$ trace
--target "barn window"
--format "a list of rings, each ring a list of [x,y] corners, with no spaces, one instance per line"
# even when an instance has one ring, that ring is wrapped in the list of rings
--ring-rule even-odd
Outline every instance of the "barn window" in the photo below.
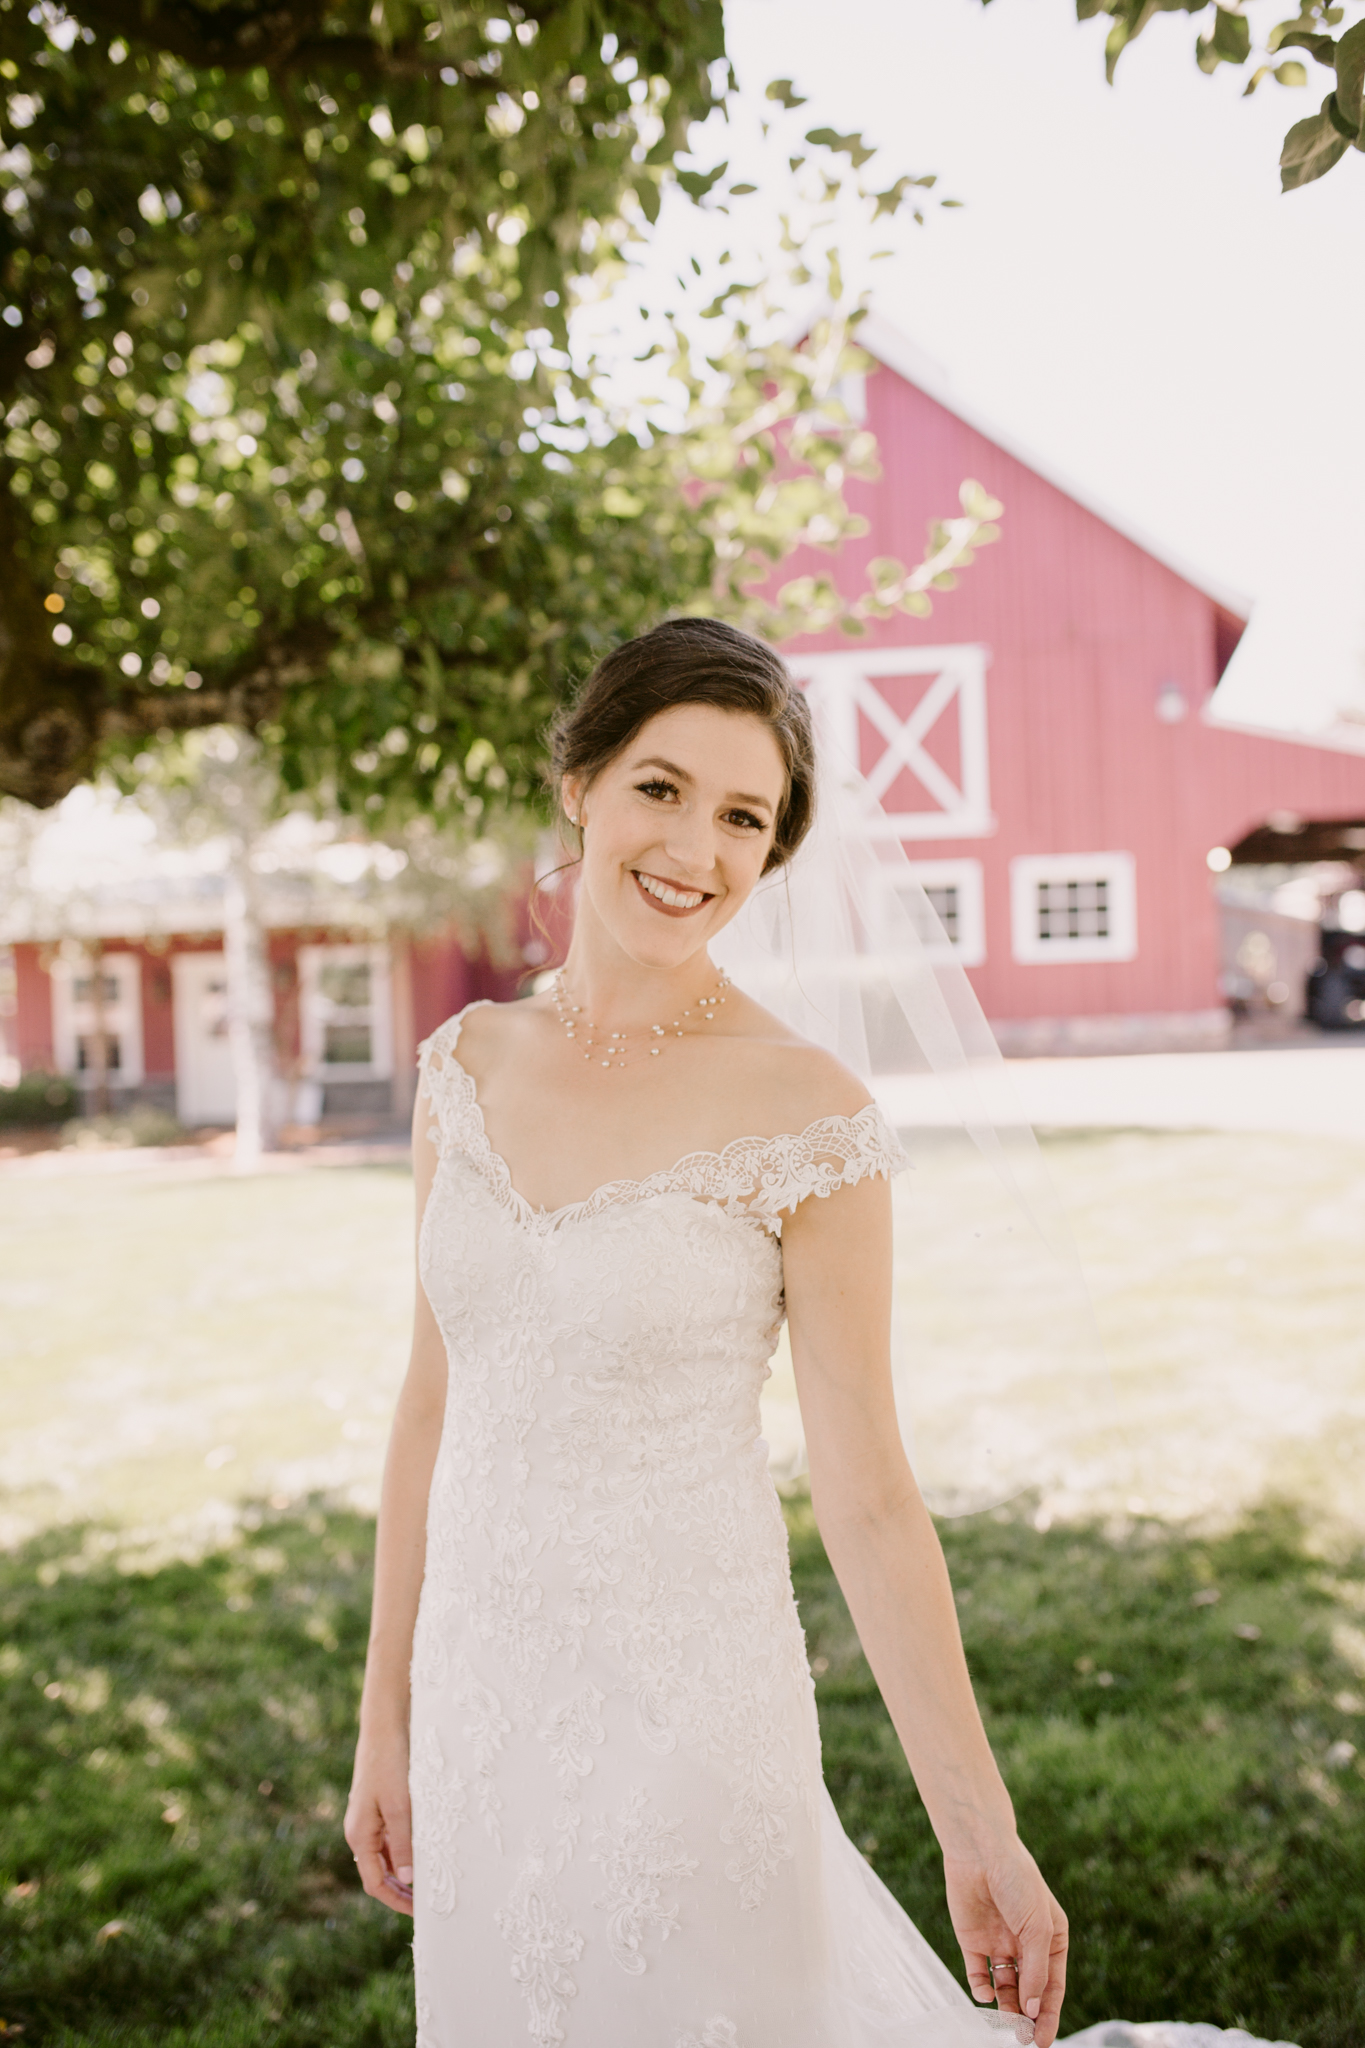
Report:
[[[1123,851],[1084,855],[1025,856],[1011,862],[1013,957],[1024,964],[1131,960],[1137,953],[1135,872],[1133,857]]]
[[[385,1079],[392,1073],[392,1041],[386,948],[380,946],[345,944],[299,949],[301,1041],[306,1070],[313,1079]]]
[[[92,1081],[99,1072],[101,1031],[103,1036],[104,1066],[109,1082],[116,1087],[138,1087],[144,1078],[144,1060],[140,962],[133,953],[102,953],[98,986],[91,963],[74,952],[68,957],[59,956],[52,964],[54,1051],[59,1069],[82,1081]]]
[[[985,960],[984,899],[982,863],[972,859],[909,862],[911,872],[924,891],[936,918],[936,929],[923,935],[932,950],[950,951],[963,965],[977,965]]]

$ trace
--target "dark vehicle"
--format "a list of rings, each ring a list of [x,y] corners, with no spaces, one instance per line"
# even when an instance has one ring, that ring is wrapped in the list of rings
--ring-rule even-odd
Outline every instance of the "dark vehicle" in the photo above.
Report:
[[[1320,957],[1309,974],[1306,989],[1306,1016],[1323,1029],[1342,1030],[1365,1027],[1365,935],[1356,932],[1323,928]]]

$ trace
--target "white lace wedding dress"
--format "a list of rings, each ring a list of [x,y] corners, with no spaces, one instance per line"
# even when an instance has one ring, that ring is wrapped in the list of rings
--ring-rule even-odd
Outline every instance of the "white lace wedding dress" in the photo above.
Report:
[[[800,1201],[906,1164],[899,1143],[875,1106],[780,1138],[746,1139],[637,1182],[614,1182],[559,1212],[532,1211],[489,1144],[472,1082],[455,1055],[461,1019],[451,1019],[423,1047],[422,1076],[440,1162],[420,1230],[420,1269],[450,1360],[446,1418],[431,1488],[425,1573],[411,1665],[417,2048],[969,2048],[1028,2038],[1029,2028],[975,2007],[846,1837],[823,1783],[814,1693],[790,1581],[785,1529],[760,1433],[759,1396],[782,1317],[781,1217]]]

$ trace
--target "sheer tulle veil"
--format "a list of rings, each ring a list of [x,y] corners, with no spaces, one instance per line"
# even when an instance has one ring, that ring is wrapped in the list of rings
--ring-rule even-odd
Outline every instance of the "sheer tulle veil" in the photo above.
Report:
[[[925,1499],[940,1514],[971,1513],[1036,1488],[1046,1498],[1086,1492],[1097,1459],[1112,1471],[1114,1411],[1091,1307],[1069,1230],[1034,1133],[1018,1108],[1006,1068],[972,987],[940,921],[868,786],[819,726],[819,783],[815,824],[791,864],[769,875],[709,950],[736,983],[804,1036],[828,1049],[866,1080],[902,1139],[913,1168],[896,1179],[893,1368],[903,1435]]]

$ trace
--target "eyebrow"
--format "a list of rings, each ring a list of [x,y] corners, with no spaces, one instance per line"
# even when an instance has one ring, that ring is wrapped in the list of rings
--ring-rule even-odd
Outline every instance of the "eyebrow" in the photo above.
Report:
[[[694,784],[694,779],[688,771],[676,764],[661,757],[648,757],[633,764],[632,773],[647,767],[660,768],[683,782]],[[742,803],[771,812],[773,808],[772,801],[763,796],[732,791],[727,794],[727,802]]]

